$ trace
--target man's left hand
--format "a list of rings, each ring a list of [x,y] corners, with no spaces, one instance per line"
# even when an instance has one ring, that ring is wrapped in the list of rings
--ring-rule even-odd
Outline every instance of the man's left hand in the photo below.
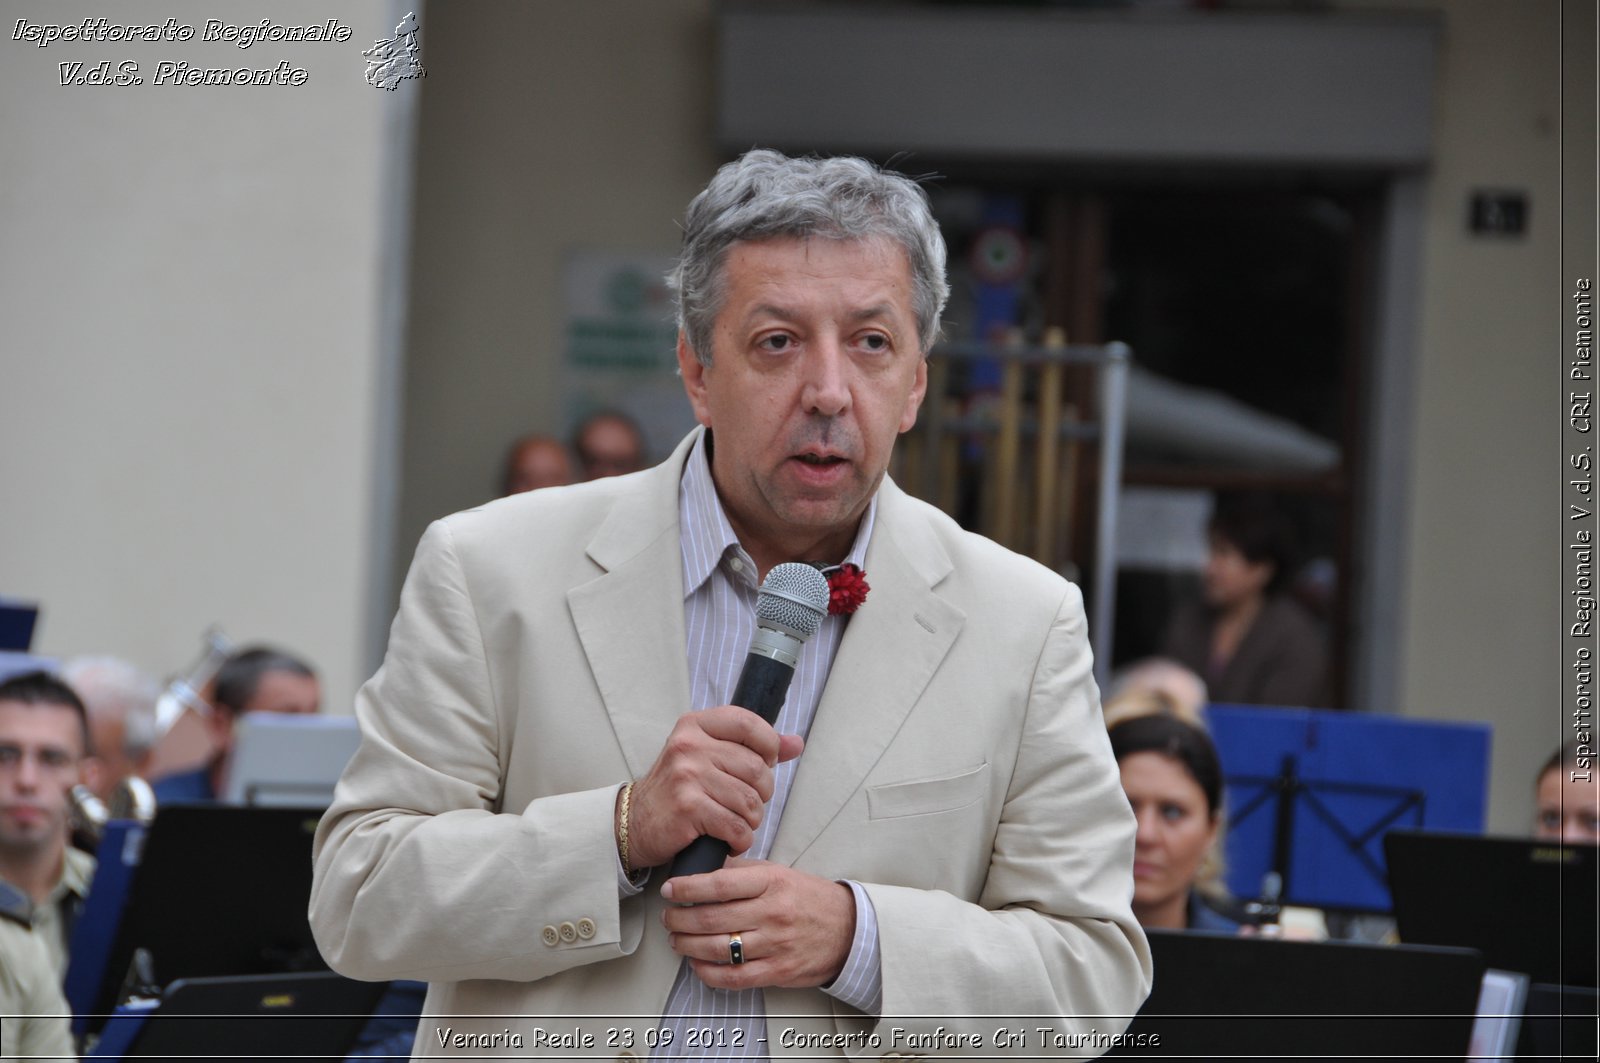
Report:
[[[731,859],[724,868],[711,873],[670,879],[663,888],[663,896],[674,904],[662,913],[672,950],[691,959],[695,973],[708,985],[717,988],[812,987],[827,984],[838,976],[849,954],[856,922],[854,894],[847,885],[766,861]],[[745,963],[730,964],[729,939],[735,933],[740,935]]]

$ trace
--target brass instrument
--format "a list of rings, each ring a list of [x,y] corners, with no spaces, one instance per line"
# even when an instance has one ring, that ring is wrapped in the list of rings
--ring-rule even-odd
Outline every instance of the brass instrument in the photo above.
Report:
[[[210,761],[217,753],[216,742],[207,721],[212,709],[205,695],[216,673],[234,649],[233,642],[215,625],[204,632],[202,652],[187,669],[168,684],[156,703],[156,734],[144,772],[154,778],[192,770]]]
[[[75,828],[82,830],[96,842],[102,837],[106,824],[114,820],[132,820],[142,824],[150,823],[156,815],[156,801],[151,785],[139,776],[128,776],[117,783],[112,792],[109,803],[103,801],[82,783],[73,786],[69,792],[69,800]]]
[[[233,642],[218,626],[212,625],[202,634],[202,652],[185,671],[171,681],[159,697],[155,706],[156,736],[151,767],[160,770],[162,741],[172,738],[175,744],[183,744],[186,736],[173,736],[174,728],[187,716],[204,717],[212,709],[201,693],[233,650]],[[152,786],[140,776],[127,776],[115,785],[108,801],[103,801],[84,784],[74,785],[68,794],[75,827],[98,844],[108,823],[117,820],[132,820],[142,824],[150,823],[158,812]],[[201,746],[201,753],[188,755],[209,755],[209,748]]]
[[[202,634],[204,644],[200,655],[186,671],[172,680],[158,699],[156,709],[158,737],[166,735],[186,710],[192,710],[203,716],[210,713],[210,706],[201,693],[233,651],[235,645],[219,626],[213,625]]]

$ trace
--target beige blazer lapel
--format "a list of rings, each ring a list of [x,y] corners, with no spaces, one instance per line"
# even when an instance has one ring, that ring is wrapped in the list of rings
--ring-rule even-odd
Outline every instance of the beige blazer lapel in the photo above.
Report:
[[[689,708],[690,689],[686,663],[678,495],[682,467],[699,431],[686,438],[666,462],[642,474],[635,493],[619,501],[595,533],[587,554],[604,571],[599,577],[569,590],[567,597],[574,624],[632,776],[639,778],[649,770],[673,722]]]
[[[887,477],[880,490],[877,520],[865,562],[871,591],[867,602],[850,618],[808,737],[771,854],[773,861],[795,865],[863,782],[901,726],[965,623],[965,613],[935,593],[935,587],[952,568],[949,556],[904,494]]]

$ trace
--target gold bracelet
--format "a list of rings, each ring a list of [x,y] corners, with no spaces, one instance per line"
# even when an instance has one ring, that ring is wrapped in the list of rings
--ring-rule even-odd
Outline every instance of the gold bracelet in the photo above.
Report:
[[[623,787],[621,794],[618,834],[618,853],[625,874],[632,876],[634,871],[630,863],[629,850],[629,826],[631,795],[634,783],[630,782]]]

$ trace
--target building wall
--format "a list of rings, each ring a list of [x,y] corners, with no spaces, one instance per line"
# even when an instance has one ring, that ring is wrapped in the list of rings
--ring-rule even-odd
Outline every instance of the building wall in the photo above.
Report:
[[[1451,0],[1447,3],[1344,3],[1347,8],[1436,10],[1446,20],[1437,95],[1433,160],[1425,179],[1425,223],[1411,431],[1409,528],[1404,565],[1401,670],[1396,711],[1421,717],[1488,721],[1494,725],[1490,830],[1522,834],[1531,826],[1533,775],[1565,735],[1561,718],[1560,537],[1561,529],[1559,432],[1564,419],[1557,395],[1561,336],[1558,8],[1554,0],[1509,5],[1492,0]],[[1511,239],[1474,236],[1467,228],[1469,195],[1477,189],[1514,189],[1526,193],[1530,209],[1527,235]]]
[[[353,32],[348,42],[203,42],[205,22],[322,24],[331,9],[309,1],[259,5],[168,0],[116,4],[31,0],[0,5],[0,319],[5,325],[0,350],[0,593],[43,603],[34,650],[49,655],[116,653],[163,677],[188,664],[211,622],[241,641],[265,640],[303,654],[323,670],[329,707],[347,706],[364,671],[381,357],[381,279],[393,232],[384,215],[392,124],[409,103],[364,84],[362,50],[394,29],[394,4],[372,0],[338,6],[337,18]],[[112,23],[193,25],[193,40],[37,44],[12,39],[17,23],[74,23],[103,15]],[[204,67],[302,67],[308,74],[301,85],[237,86],[156,84],[160,61]],[[137,62],[142,85],[61,85],[59,63]]]
[[[654,0],[648,3],[527,4],[499,0],[464,7],[436,5],[429,10],[429,77],[420,120],[417,214],[405,411],[405,467],[396,573],[402,573],[426,522],[495,496],[505,449],[527,431],[565,432],[566,420],[559,404],[563,261],[578,248],[674,253],[682,210],[719,162],[711,147],[711,6],[708,0]],[[653,440],[662,454],[677,440]]]

